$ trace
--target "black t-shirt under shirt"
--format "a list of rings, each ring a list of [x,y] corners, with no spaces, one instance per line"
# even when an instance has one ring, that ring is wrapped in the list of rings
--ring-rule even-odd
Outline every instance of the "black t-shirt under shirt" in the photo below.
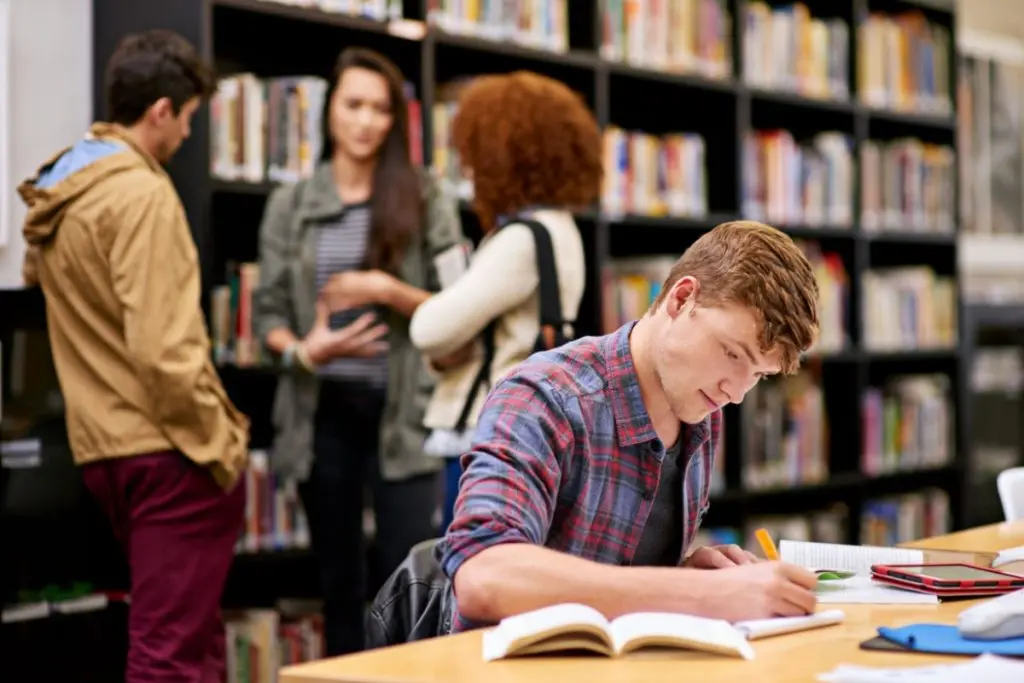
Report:
[[[678,564],[682,551],[682,475],[685,464],[680,462],[683,439],[682,434],[674,445],[665,452],[655,498],[632,562],[633,566],[673,566]]]

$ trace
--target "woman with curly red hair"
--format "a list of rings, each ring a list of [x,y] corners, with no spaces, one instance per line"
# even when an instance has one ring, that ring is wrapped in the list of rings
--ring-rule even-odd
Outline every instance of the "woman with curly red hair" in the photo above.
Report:
[[[459,472],[456,457],[465,451],[488,389],[540,346],[551,346],[558,335],[546,328],[541,336],[539,274],[533,226],[541,225],[549,238],[558,284],[561,320],[570,324],[576,317],[585,284],[585,259],[582,241],[571,211],[588,207],[599,199],[602,176],[602,142],[598,124],[580,96],[561,83],[533,72],[521,72],[477,77],[462,91],[451,133],[463,174],[473,183],[473,205],[485,234],[468,268],[456,281],[420,305],[410,322],[410,339],[429,358],[451,358],[462,351],[467,361],[442,373],[427,409],[423,425],[432,430],[427,451],[450,458],[446,514],[450,514]]]

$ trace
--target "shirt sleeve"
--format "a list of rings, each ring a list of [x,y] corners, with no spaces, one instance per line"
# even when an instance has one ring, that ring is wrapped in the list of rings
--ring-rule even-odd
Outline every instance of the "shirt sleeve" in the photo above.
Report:
[[[477,253],[465,273],[453,284],[433,296],[418,307],[410,323],[410,337],[414,345],[429,356],[441,356],[460,348],[479,334],[490,321],[522,303],[535,292],[539,284],[533,235],[526,226],[513,224],[502,228]]]
[[[561,454],[572,452],[574,432],[559,397],[546,379],[516,371],[497,385],[487,398],[479,418],[473,449],[462,457],[463,471],[452,522],[438,549],[438,558],[447,576],[453,579],[462,564],[488,547],[504,543],[529,543],[542,545],[546,542],[555,508],[561,473]]]

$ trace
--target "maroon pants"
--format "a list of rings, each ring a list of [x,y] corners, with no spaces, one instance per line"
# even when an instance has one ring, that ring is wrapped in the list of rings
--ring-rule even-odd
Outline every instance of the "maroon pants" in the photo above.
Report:
[[[240,485],[228,494],[216,484],[208,472],[178,453],[166,452],[99,461],[82,466],[85,483],[108,514],[116,536],[127,554],[131,577],[126,683],[218,683],[224,680],[225,653],[220,601],[244,515],[246,489]]]

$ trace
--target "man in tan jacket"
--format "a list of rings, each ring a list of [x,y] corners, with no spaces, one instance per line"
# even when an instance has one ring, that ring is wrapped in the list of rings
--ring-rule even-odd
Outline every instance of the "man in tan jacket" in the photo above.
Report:
[[[127,683],[221,681],[225,654],[219,604],[244,514],[245,490],[238,483],[248,459],[248,421],[230,402],[211,363],[210,343],[200,304],[200,275],[196,250],[178,194],[163,167],[189,135],[191,116],[213,87],[212,76],[189,43],[173,32],[153,31],[124,38],[107,65],[108,123],[95,123],[83,140],[51,157],[18,190],[29,209],[22,232],[28,243],[24,273],[28,285],[40,284],[45,295],[50,343],[65,403],[70,446],[90,490],[105,509],[126,552],[132,573]]]

